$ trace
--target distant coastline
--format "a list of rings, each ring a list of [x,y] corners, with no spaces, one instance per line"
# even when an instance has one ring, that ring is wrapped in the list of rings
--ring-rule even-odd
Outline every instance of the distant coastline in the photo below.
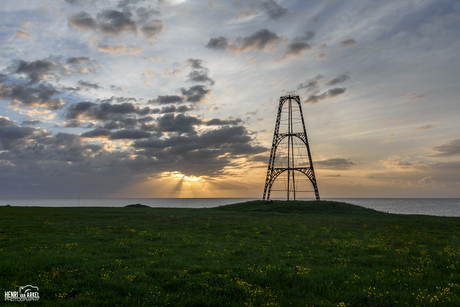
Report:
[[[161,207],[174,208],[210,208],[225,205],[260,199],[261,198],[124,198],[102,199],[90,199],[77,198],[73,199],[0,199],[0,206],[4,206],[8,205],[13,206],[48,207],[124,207],[131,204],[140,204],[155,208]],[[331,200],[345,202],[368,208],[390,213],[420,215],[445,216],[451,216],[460,217],[460,198],[326,198],[323,200]]]

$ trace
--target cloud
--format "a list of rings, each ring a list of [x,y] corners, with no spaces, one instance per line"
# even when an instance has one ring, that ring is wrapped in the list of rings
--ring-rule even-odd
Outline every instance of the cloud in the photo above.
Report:
[[[226,50],[229,46],[229,42],[227,38],[221,36],[217,36],[215,37],[210,39],[206,46],[205,47],[210,49],[217,50]]]
[[[243,10],[238,13],[238,19],[252,17],[264,13],[269,16],[269,18],[273,20],[277,20],[285,16],[289,13],[288,9],[281,6],[273,0],[267,0],[263,1],[252,1],[247,9]]]
[[[68,64],[77,65],[82,63],[86,63],[90,64],[97,63],[97,62],[88,57],[83,57],[83,56],[81,57],[71,57],[66,59],[66,63]]]
[[[110,139],[114,140],[121,139],[141,139],[148,138],[152,135],[150,133],[145,131],[134,129],[125,129],[123,130],[119,130],[115,132],[110,135]]]
[[[426,130],[434,128],[434,126],[430,124],[425,125],[420,127],[415,128],[415,130]]]
[[[39,131],[39,129],[28,127],[23,127],[12,124],[6,124],[6,126],[4,121],[3,124],[5,125],[0,125],[0,150],[9,150],[21,145],[29,144],[29,140],[35,132]],[[0,119],[0,123],[2,122]]]
[[[325,84],[328,85],[334,85],[345,82],[346,81],[351,78],[348,75],[344,74],[343,74],[339,76],[327,81]]]
[[[148,103],[168,104],[180,103],[183,101],[183,97],[176,95],[162,95],[164,96],[159,95],[156,99],[150,99]]]
[[[86,12],[82,11],[73,15],[68,19],[68,23],[75,28],[79,30],[96,30],[97,28],[97,21],[91,17],[91,15]]]
[[[185,61],[190,65],[191,65],[192,69],[203,70],[207,70],[207,68],[206,68],[202,65],[203,61],[204,60],[198,59],[194,59],[190,58]]]
[[[147,115],[152,111],[147,107],[141,108],[129,102],[118,104],[113,104],[106,102],[98,104],[89,101],[85,101],[72,105],[67,108],[67,112],[65,113],[65,117],[69,119],[77,119],[81,118],[92,119],[96,119],[102,121],[107,121],[116,118],[131,114],[142,115]]]
[[[195,71],[193,71],[188,74],[189,81],[204,83],[204,82],[208,82],[211,84],[209,85],[214,85],[215,81],[208,76],[207,72]]]
[[[305,101],[305,103],[309,103],[314,104],[319,102],[319,101],[338,96],[339,95],[343,94],[346,90],[346,88],[333,88],[319,95],[315,95],[313,94],[309,95]]]
[[[379,161],[389,169],[395,171],[401,172],[414,171],[418,171],[427,170],[429,166],[429,164],[424,163],[420,161],[409,161],[403,160],[398,156],[393,156],[383,160]]]
[[[192,70],[187,77],[188,77],[189,81],[196,82],[204,83],[209,81],[210,85],[214,85],[215,81],[208,76],[208,69],[202,65],[203,61],[199,59],[189,59],[185,61],[192,67]]]
[[[460,139],[456,139],[447,142],[441,145],[436,146],[431,148],[433,150],[437,152],[439,153],[429,156],[432,157],[443,157],[460,156]]]
[[[184,113],[193,109],[185,105],[181,105],[177,107],[174,105],[167,105],[169,106],[165,106],[160,109],[157,108],[152,110],[152,114],[156,114],[173,113]]]
[[[232,164],[232,159],[241,156],[248,156],[267,151],[266,148],[253,144],[253,140],[244,126],[223,126],[218,129],[205,131],[203,134],[183,135],[173,136],[166,139],[156,139],[134,141],[133,147],[137,150],[137,154],[145,156],[145,162],[155,160],[157,171],[170,171],[173,169],[187,175],[193,175],[197,176],[208,175],[217,175],[222,174],[225,167]]]
[[[162,22],[159,20],[154,20],[143,26],[140,29],[146,39],[149,40],[155,39],[158,35],[160,35],[164,27]]]
[[[79,80],[78,83],[81,86],[88,88],[96,89],[100,89],[102,87],[99,84],[91,83],[81,80]]]
[[[178,76],[183,73],[182,72],[182,71],[178,69],[165,69],[164,71],[165,77]]]
[[[238,37],[235,44],[231,44],[228,39],[221,36],[218,36],[210,39],[206,46],[207,48],[215,50],[224,50],[225,46],[226,50],[238,52],[246,52],[252,50],[267,50],[281,42],[282,38],[275,33],[267,29],[261,29],[246,37]]]
[[[100,32],[102,35],[116,37],[128,32],[135,33],[139,30],[144,36],[146,40],[151,40],[160,35],[164,27],[162,22],[158,19],[150,20],[150,17],[157,15],[157,11],[144,8],[138,8],[136,11],[137,20],[135,20],[132,12],[125,8],[123,11],[113,10],[105,10],[100,13],[94,18],[88,13],[83,11],[75,14],[69,17],[68,20],[69,25],[81,31],[85,31],[87,30]]]
[[[356,40],[352,39],[346,39],[348,40],[341,41],[340,44],[341,47],[352,47],[357,44]]]
[[[131,19],[133,15],[129,12],[122,12],[114,10],[105,10],[97,15],[97,19],[93,19],[89,14],[85,12],[81,12],[74,15],[69,18],[69,24],[75,28],[79,30],[98,30],[104,35],[114,36],[118,36],[125,32],[133,32],[135,33],[137,29],[137,25],[135,21]]]
[[[37,86],[20,85],[11,86],[7,86],[3,84],[0,84],[0,98],[3,99],[10,100],[11,101],[10,105],[12,106],[32,108],[30,107],[41,107],[46,108],[52,110],[56,110],[60,109],[65,105],[61,98],[54,98],[54,96],[60,94],[58,90],[52,86],[48,84],[40,84]]]
[[[40,124],[43,121],[39,120],[24,120],[22,123],[22,125],[32,126]],[[1,117],[0,119],[1,121]]]
[[[203,101],[205,97],[210,91],[205,86],[201,85],[197,85],[193,86],[188,89],[182,88],[180,89],[182,94],[186,97],[186,101],[190,102],[194,102],[194,103]]]
[[[156,118],[155,126],[154,130],[162,132],[173,132],[188,133],[194,131],[194,126],[201,124],[201,120],[195,117],[182,114],[176,115],[169,113],[162,116]]]
[[[341,170],[347,170],[352,168],[352,167],[357,165],[356,163],[347,159],[341,158],[333,158],[331,159],[323,160],[314,162],[315,167],[319,169]]]
[[[322,61],[327,59],[327,58],[326,54],[322,53],[319,54],[314,58],[318,61]]]
[[[239,38],[237,40],[240,44],[239,51],[244,52],[251,50],[263,50],[278,43],[282,39],[276,33],[272,32],[267,29],[262,29],[257,31],[251,35],[247,37]]]
[[[33,37],[27,32],[19,30],[18,29],[15,33],[15,38],[24,38],[33,39]]]
[[[98,43],[96,47],[100,51],[108,53],[117,54],[137,54],[143,52],[143,48],[139,47],[132,47],[125,45],[110,45],[106,44]]]
[[[9,119],[8,117],[0,116],[0,127],[2,127],[12,125],[14,124],[14,122],[10,120]]]
[[[92,130],[82,133],[80,136],[84,138],[105,138],[109,137],[112,133],[111,131],[107,129],[98,128],[93,130]]]
[[[205,125],[208,126],[215,126],[232,125],[236,125],[242,122],[242,120],[240,119],[233,119],[225,120],[217,118],[213,118],[205,122]]]
[[[77,119],[73,119],[71,120],[63,123],[63,127],[66,128],[72,128],[81,127],[84,123],[85,125],[86,121]]]
[[[35,83],[42,80],[46,77],[50,75],[51,71],[52,71],[60,66],[58,64],[50,60],[39,60],[28,62],[20,60],[15,63],[15,68],[14,73],[19,74],[23,74],[27,75],[31,83]]]
[[[299,36],[294,38],[291,43],[288,44],[282,56],[276,59],[275,58],[275,62],[279,62],[287,58],[288,57],[292,57],[299,58],[301,55],[303,51],[310,51],[312,48],[310,44],[307,42],[314,38],[315,34],[315,33],[311,31],[307,31],[303,36]]]
[[[325,75],[319,74],[313,78],[308,80],[305,82],[298,85],[297,88],[298,90],[302,89],[306,89],[307,93],[309,91],[316,91],[319,87],[320,85],[319,80],[323,79]]]

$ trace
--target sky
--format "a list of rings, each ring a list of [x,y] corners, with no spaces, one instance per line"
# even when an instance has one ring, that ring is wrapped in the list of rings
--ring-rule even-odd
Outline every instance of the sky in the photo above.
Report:
[[[41,198],[262,197],[280,96],[300,95],[319,192],[322,198],[389,197],[460,197],[460,2],[453,0],[389,0],[385,1],[301,0],[94,0],[0,0],[0,198]]]

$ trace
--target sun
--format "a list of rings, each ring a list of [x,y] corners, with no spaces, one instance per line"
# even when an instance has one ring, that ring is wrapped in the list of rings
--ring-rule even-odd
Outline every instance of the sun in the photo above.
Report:
[[[186,198],[206,198],[212,196],[209,188],[209,183],[205,176],[200,176],[186,175],[178,171],[171,172],[163,172],[160,177],[160,179],[164,184],[165,190],[168,190],[169,194],[169,197]]]

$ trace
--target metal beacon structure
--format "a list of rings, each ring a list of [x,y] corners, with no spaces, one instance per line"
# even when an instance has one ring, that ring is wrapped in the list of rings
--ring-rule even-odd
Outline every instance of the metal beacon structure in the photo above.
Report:
[[[298,193],[315,193],[316,200],[320,200],[314,169],[303,116],[300,97],[296,95],[288,95],[280,97],[270,156],[264,189],[263,200],[269,200],[272,191],[278,191],[285,192],[287,196],[287,200],[296,200]],[[313,186],[313,191],[302,190],[307,186],[311,190],[310,182]],[[274,183],[278,177],[277,184]],[[295,174],[301,175],[296,177]]]

